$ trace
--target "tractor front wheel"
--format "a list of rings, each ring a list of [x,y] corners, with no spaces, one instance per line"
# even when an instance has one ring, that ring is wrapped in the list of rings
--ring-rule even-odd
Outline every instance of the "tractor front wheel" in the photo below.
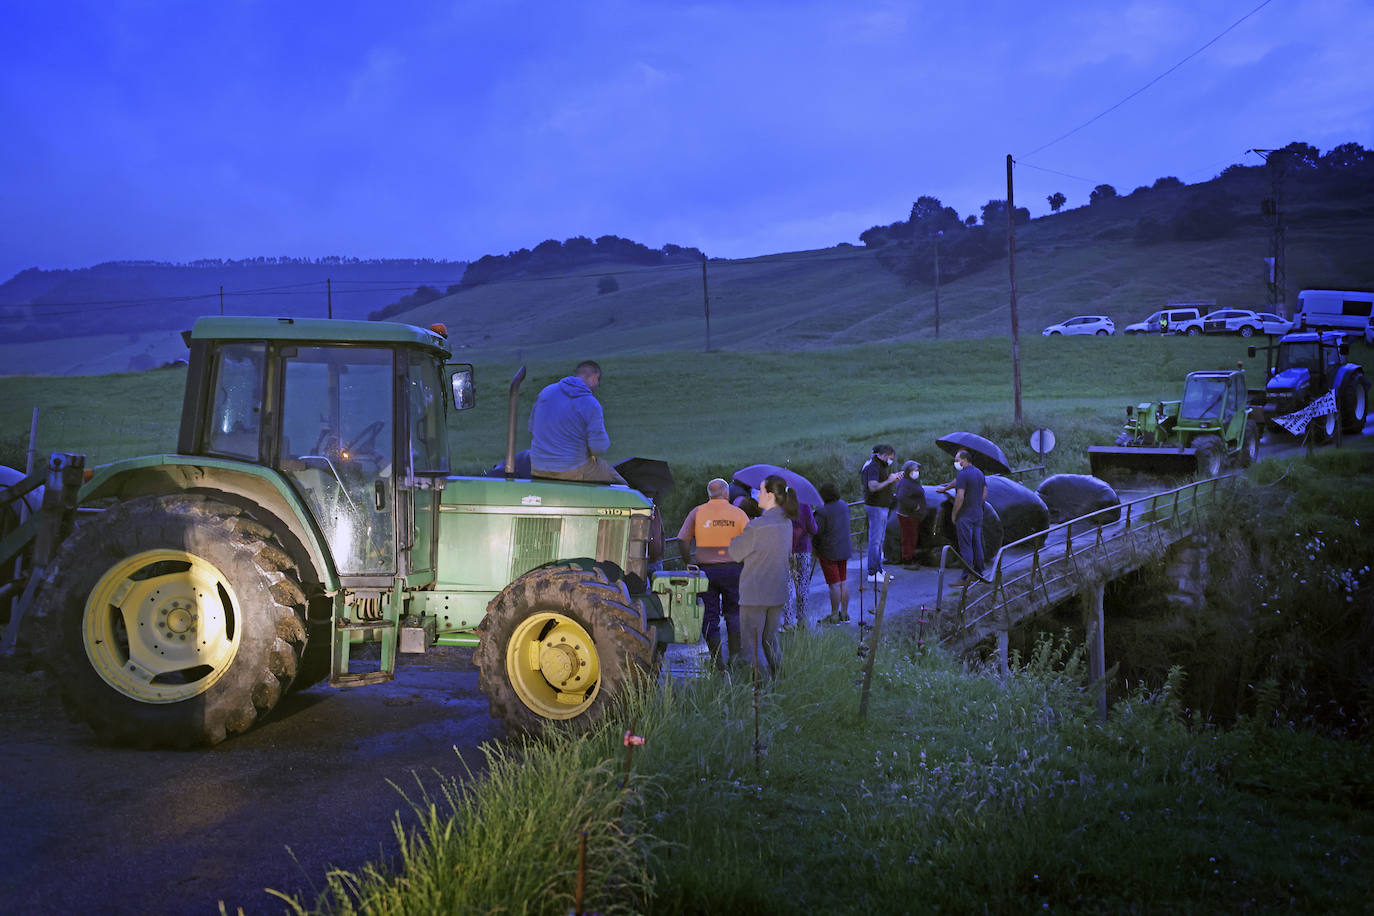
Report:
[[[1339,420],[1339,412],[1311,418],[1309,423],[1308,432],[1316,443],[1325,443],[1333,440],[1336,434]]]
[[[76,528],[46,572],[34,612],[46,621],[46,657],[69,714],[88,723],[101,740],[150,747],[181,747],[216,744],[228,735],[244,731],[272,709],[292,682],[306,633],[300,616],[305,601],[295,567],[269,530],[234,507],[203,496],[181,494],[133,499],[106,511]]]
[[[1343,432],[1347,434],[1359,435],[1363,430],[1365,424],[1367,411],[1367,398],[1366,385],[1363,372],[1352,372],[1347,378],[1338,399]]]
[[[1239,455],[1239,462],[1241,467],[1249,467],[1257,459],[1260,435],[1259,425],[1253,420],[1247,420],[1244,430],[1244,440]]]
[[[581,728],[598,721],[622,694],[628,682],[652,671],[655,640],[646,630],[640,605],[630,598],[622,580],[599,566],[556,565],[535,569],[511,583],[490,602],[479,630],[481,638],[472,658],[479,671],[478,687],[488,696],[492,716],[504,718],[509,729],[517,733],[538,734],[549,722],[562,721]]]
[[[1224,455],[1224,449],[1221,439],[1214,435],[1203,435],[1196,438],[1193,443],[1196,452],[1197,468],[1199,474],[1205,478],[1211,478],[1219,476],[1222,470]]]

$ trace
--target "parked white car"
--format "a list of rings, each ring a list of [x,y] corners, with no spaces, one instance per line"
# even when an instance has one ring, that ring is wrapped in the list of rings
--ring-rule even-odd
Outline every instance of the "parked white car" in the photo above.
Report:
[[[1092,315],[1090,316],[1076,316],[1045,328],[1042,332],[1042,336],[1054,336],[1080,334],[1104,336],[1114,335],[1115,329],[1111,319],[1105,316]]]
[[[1202,319],[1202,332],[1209,334],[1235,333],[1247,338],[1262,331],[1263,323],[1258,314],[1252,310],[1227,308],[1211,312]]]
[[[1256,312],[1262,323],[1262,333],[1269,335],[1282,335],[1288,332],[1292,327],[1293,322],[1274,313],[1262,312]]]

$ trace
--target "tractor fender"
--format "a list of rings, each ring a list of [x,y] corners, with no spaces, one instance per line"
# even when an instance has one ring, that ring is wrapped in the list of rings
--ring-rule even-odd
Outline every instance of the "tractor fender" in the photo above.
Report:
[[[1361,376],[1364,388],[1368,391],[1370,384],[1368,379],[1362,377],[1362,370],[1359,365],[1352,363],[1345,363],[1337,368],[1331,388],[1339,396],[1347,384],[1347,379]]]
[[[211,493],[276,520],[258,519],[271,526],[285,548],[304,569],[310,569],[327,592],[339,589],[338,577],[324,539],[305,505],[281,474],[273,469],[231,460],[177,455],[158,455],[120,461],[95,468],[93,476],[79,492],[79,505],[87,506],[105,499],[122,499],[180,492]]]

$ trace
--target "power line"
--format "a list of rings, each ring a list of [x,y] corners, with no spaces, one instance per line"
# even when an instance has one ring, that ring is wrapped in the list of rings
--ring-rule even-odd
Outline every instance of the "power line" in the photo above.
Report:
[[[1208,48],[1271,2],[1273,0],[1263,0],[1260,4],[1169,69],[1102,112],[1071,130],[1033,150],[1020,156],[1018,160],[1034,155],[1078,132],[1120,107],[1178,69],[1184,64]]]

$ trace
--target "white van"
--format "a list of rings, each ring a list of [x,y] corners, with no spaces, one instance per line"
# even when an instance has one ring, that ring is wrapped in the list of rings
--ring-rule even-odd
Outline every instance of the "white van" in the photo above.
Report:
[[[1330,329],[1348,331],[1363,335],[1370,324],[1371,312],[1374,308],[1374,292],[1362,291],[1304,290],[1299,293],[1297,308],[1294,314],[1293,330],[1314,329]]]

